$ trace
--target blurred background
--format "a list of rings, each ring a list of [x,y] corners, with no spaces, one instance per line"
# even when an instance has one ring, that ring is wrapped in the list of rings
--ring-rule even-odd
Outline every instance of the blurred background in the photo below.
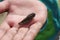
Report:
[[[60,0],[38,0],[44,3],[48,9],[48,17],[45,23],[41,29],[41,30],[37,35],[35,38],[35,40],[59,40],[60,30]],[[7,14],[1,14],[0,17],[1,21],[0,19],[0,24],[2,22],[6,15]],[[4,0],[0,0],[0,2],[2,1]],[[3,15],[3,20],[2,18]]]

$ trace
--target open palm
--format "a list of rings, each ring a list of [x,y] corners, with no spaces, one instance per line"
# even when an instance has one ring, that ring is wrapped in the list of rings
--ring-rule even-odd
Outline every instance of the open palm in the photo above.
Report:
[[[35,37],[39,31],[41,27],[42,27],[46,20],[47,16],[47,9],[43,3],[38,1],[39,0],[6,0],[0,3],[1,6],[0,7],[0,12],[2,12],[8,9],[9,9],[9,13],[4,22],[1,24],[0,29],[0,40],[34,40]],[[27,15],[32,14],[30,13],[34,13],[37,15],[33,18],[35,19],[33,20],[29,23],[25,25],[24,25],[21,27],[19,28],[14,26],[16,25],[24,19]]]

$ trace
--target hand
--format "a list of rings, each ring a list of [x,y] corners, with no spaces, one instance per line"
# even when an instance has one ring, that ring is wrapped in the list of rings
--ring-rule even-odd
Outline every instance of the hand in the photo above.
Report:
[[[0,29],[0,40],[34,40],[35,37],[40,30],[44,23],[45,23],[47,16],[47,9],[43,3],[36,0],[6,0],[0,3],[0,12],[6,11],[5,10],[9,9],[9,13],[4,22],[1,24]],[[22,28],[21,25],[19,29],[17,25],[17,27],[14,26],[16,25],[20,22],[29,14],[31,13],[35,13],[37,15],[33,18],[35,19],[31,21],[33,22],[31,22],[24,26],[23,24]],[[30,25],[30,26],[29,27],[29,25]],[[2,11],[2,10],[3,10],[3,11]]]

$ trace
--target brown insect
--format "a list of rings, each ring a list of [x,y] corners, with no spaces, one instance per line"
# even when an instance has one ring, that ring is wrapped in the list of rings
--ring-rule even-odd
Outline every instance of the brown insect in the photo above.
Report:
[[[17,24],[22,25],[28,23],[35,17],[35,13],[32,13],[30,14],[24,19],[19,23]]]

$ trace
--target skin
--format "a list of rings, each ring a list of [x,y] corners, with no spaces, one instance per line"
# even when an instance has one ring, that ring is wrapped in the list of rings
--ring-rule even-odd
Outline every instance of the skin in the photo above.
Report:
[[[2,2],[0,2],[0,12],[2,12],[8,9],[9,9],[9,13],[5,20],[0,26],[0,40],[34,40],[35,37],[40,30],[44,23],[45,23],[47,16],[47,9],[45,5],[41,2],[40,2],[37,0],[17,0],[19,1],[15,0],[5,0]],[[22,27],[17,24],[22,21],[28,14],[32,13],[32,12],[36,13],[36,15],[33,20],[29,23],[28,22],[28,26],[27,24],[22,26]],[[10,27],[11,25],[12,27],[13,28]],[[19,29],[19,27],[20,27],[20,28]]]

